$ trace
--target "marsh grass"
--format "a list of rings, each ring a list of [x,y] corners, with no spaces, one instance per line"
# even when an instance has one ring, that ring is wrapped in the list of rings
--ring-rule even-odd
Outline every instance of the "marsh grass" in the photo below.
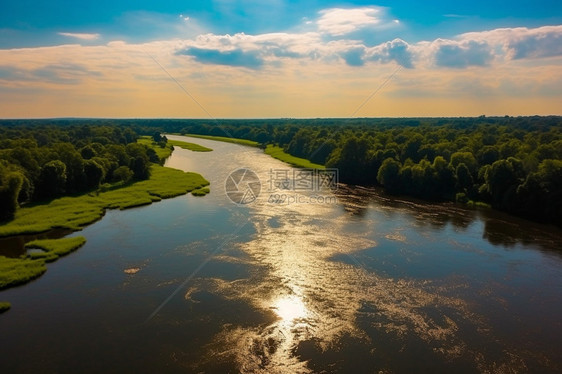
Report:
[[[491,205],[484,202],[478,201],[468,200],[470,201],[466,202],[466,205],[471,208],[482,208],[491,209],[492,207]]]
[[[168,140],[167,144],[170,144],[175,147],[176,146],[185,149],[197,152],[208,152],[213,151],[213,149],[202,146],[198,144],[193,143],[174,140]]]
[[[63,228],[75,231],[100,219],[107,209],[126,209],[185,194],[192,191],[201,189],[210,183],[199,174],[186,172],[175,169],[162,167],[154,164],[151,168],[151,175],[150,179],[106,191],[56,199],[49,202],[19,209],[14,220],[0,227],[0,236],[41,233],[57,228]],[[47,269],[45,263],[54,261],[80,247],[85,243],[85,238],[81,237],[72,238],[36,240],[26,244],[26,248],[39,248],[44,251],[31,252],[27,256],[19,258],[7,258],[0,255],[0,289],[16,286],[26,283],[42,275]]]
[[[0,236],[41,233],[57,228],[63,228],[75,231],[100,219],[107,209],[126,209],[185,194],[195,190],[203,192],[208,190],[209,182],[199,174],[182,171],[153,164],[151,168],[151,179],[127,185],[123,185],[119,188],[76,196],[59,198],[46,203],[18,209],[14,220],[0,227]],[[83,237],[35,240],[26,244],[26,249],[38,248],[44,251],[32,252],[21,258],[9,258],[0,256],[0,289],[8,288],[26,283],[40,276],[47,270],[46,263],[51,262],[81,247],[87,240]]]
[[[202,196],[210,192],[208,181],[199,174],[165,167],[152,163],[150,179],[127,184],[121,182],[103,185],[96,191],[76,196],[68,196],[19,208],[13,220],[0,226],[0,237],[27,234],[37,234],[56,229],[67,229],[75,231],[102,218],[107,209],[128,209],[195,191],[194,196]],[[26,283],[40,276],[47,270],[46,263],[51,262],[81,247],[86,241],[85,237],[35,240],[25,244],[26,249],[39,249],[43,251],[33,251],[19,258],[8,258],[0,255],[0,290]],[[148,137],[144,137],[138,141],[154,148],[161,160],[169,156],[173,150],[171,144],[162,149]],[[0,303],[3,308],[10,308],[10,303]]]
[[[31,259],[44,258],[46,262],[51,262],[76,250],[86,243],[86,239],[81,236],[76,237],[55,239],[42,239],[29,242],[25,244],[25,249],[42,249],[44,252],[33,252],[28,255]]]
[[[7,236],[40,233],[59,228],[68,229],[75,231],[102,218],[105,213],[106,209],[125,209],[150,204],[156,201],[182,195],[210,184],[198,173],[186,172],[153,164],[151,168],[151,177],[147,180],[137,182],[114,189],[110,188],[77,196],[64,197],[42,204],[20,208],[16,213],[14,220],[0,226],[0,236]]]
[[[18,258],[7,258],[0,255],[0,290],[3,289],[23,284],[28,282],[40,276],[47,270],[44,259]]]
[[[306,159],[293,156],[287,153],[285,153],[281,147],[270,145],[268,145],[265,150],[265,153],[279,160],[290,164],[294,166],[302,168],[317,169],[325,169],[325,166],[318,164],[313,163]]]
[[[191,194],[194,196],[204,196],[210,193],[210,188],[206,187],[204,187],[192,191]]]
[[[7,311],[11,308],[11,304],[8,302],[0,302],[0,314]]]
[[[186,136],[191,137],[212,140],[226,142],[243,145],[255,147],[256,147],[260,144],[258,142],[244,139],[226,137],[214,136],[206,135],[186,134],[182,134],[182,136]]]
[[[40,276],[47,270],[46,263],[56,261],[59,257],[64,256],[84,245],[87,241],[83,236],[78,237],[55,239],[43,239],[31,241],[25,245],[25,249],[40,249],[43,251],[32,252],[19,258],[9,258],[0,256],[0,289],[12,287],[26,283]]]

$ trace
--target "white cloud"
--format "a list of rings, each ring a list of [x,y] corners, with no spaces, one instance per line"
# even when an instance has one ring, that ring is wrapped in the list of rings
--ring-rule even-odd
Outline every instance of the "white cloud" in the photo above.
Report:
[[[382,13],[380,8],[370,7],[363,8],[355,8],[351,9],[333,8],[320,11],[321,16],[316,22],[319,32],[326,33],[335,36],[345,35],[367,26],[371,26],[379,24],[381,20]]]
[[[461,34],[452,39],[438,39],[431,41],[423,41],[409,46],[416,66],[431,68],[449,68],[488,67],[502,63],[519,60],[539,61],[545,58],[562,56],[562,25],[558,26],[547,26],[536,28],[502,28],[486,31]]]
[[[96,40],[100,38],[100,34],[96,33],[74,33],[62,32],[58,32],[58,36],[59,35],[67,37],[90,41]]]
[[[477,40],[483,40],[502,47],[507,57],[511,59],[534,58],[540,58],[558,56],[562,56],[562,24],[555,26],[545,26],[531,29],[522,27],[516,28],[503,28],[481,32],[466,33],[459,36],[460,39]]]
[[[406,68],[413,68],[413,47],[406,42],[400,39],[394,39],[394,40],[379,45],[372,48],[368,49],[367,56],[368,59],[374,61],[379,61],[383,63],[387,63],[393,61]]]
[[[465,68],[471,66],[487,66],[494,58],[490,45],[484,41],[468,40],[460,41],[442,40],[438,40],[433,43],[435,47],[434,56],[434,61],[436,66],[458,68]]]
[[[379,13],[358,12],[368,17],[354,20],[341,16],[337,22],[332,9],[322,12],[317,19],[303,19],[301,23],[314,22],[312,27],[294,28],[292,32],[249,34],[212,34],[189,26],[198,24],[196,19],[185,22],[175,14],[161,23],[192,32],[177,32],[183,39],[166,38],[142,44],[129,41],[113,41],[103,45],[96,43],[68,44],[50,47],[0,50],[0,99],[0,109],[11,115],[26,113],[30,100],[17,101],[14,92],[32,91],[37,103],[51,103],[46,98],[57,100],[58,106],[52,105],[53,114],[71,113],[77,105],[83,105],[82,115],[95,114],[91,101],[98,100],[106,116],[133,115],[162,116],[171,115],[200,115],[195,104],[185,111],[185,98],[178,94],[177,87],[159,65],[163,67],[202,101],[217,108],[216,116],[258,115],[279,116],[347,115],[384,77],[389,76],[398,64],[408,69],[401,69],[379,98],[376,115],[460,114],[464,115],[484,112],[481,105],[491,105],[496,98],[507,98],[501,110],[507,113],[524,114],[539,109],[545,113],[559,111],[562,56],[562,26],[500,29],[462,34],[450,39],[439,39],[412,43],[395,37],[374,46],[362,37],[394,23],[383,7]],[[66,37],[85,40],[95,40],[102,37],[97,34],[59,33]],[[526,102],[536,105],[527,111],[519,108]],[[271,112],[255,112],[256,108],[271,108]],[[287,106],[276,108],[274,102],[285,102]],[[474,113],[467,109],[467,101],[473,103]],[[56,95],[41,96],[41,92],[56,92]]]
[[[250,53],[264,63],[263,67],[269,62],[279,65],[279,59],[297,59],[320,60],[326,62],[344,61],[347,65],[360,67],[369,62],[384,64],[395,62],[406,68],[448,68],[463,69],[473,67],[486,67],[502,62],[521,59],[536,59],[555,56],[562,56],[562,26],[555,27],[499,29],[489,31],[462,34],[453,39],[439,39],[411,44],[401,39],[396,39],[373,46],[369,46],[361,40],[339,38],[335,40],[325,39],[326,34],[316,31],[301,33],[271,33],[252,35],[241,33],[230,35],[203,34],[193,39],[183,40],[176,49],[177,54],[191,55],[188,50],[228,53],[238,51],[237,53]]]

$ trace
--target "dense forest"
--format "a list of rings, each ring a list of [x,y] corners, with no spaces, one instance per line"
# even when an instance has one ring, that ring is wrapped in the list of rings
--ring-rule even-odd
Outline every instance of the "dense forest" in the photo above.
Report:
[[[33,121],[17,123],[10,122],[0,123],[0,222],[12,219],[18,206],[51,199],[59,196],[77,194],[96,189],[103,183],[148,179],[150,162],[159,162],[158,157],[153,149],[136,142],[139,136],[132,128],[114,125],[95,125],[68,123],[64,126]]]
[[[471,204],[481,202],[510,213],[562,226],[562,117],[480,117],[476,118],[341,119],[286,119],[254,120],[84,120],[32,121],[35,126],[25,125],[30,121],[4,121],[0,123],[0,191],[3,206],[7,203],[12,207],[28,201],[90,188],[103,180],[129,177],[144,178],[143,170],[147,160],[155,156],[133,142],[138,135],[152,135],[158,132],[223,136],[253,140],[263,145],[272,144],[282,147],[287,153],[339,170],[341,182],[352,184],[381,185],[388,193],[412,196],[430,200],[448,200]],[[5,219],[11,215],[9,211],[3,213]]]
[[[288,153],[331,168],[338,168],[341,182],[366,185],[382,185],[388,193],[406,195],[431,200],[448,200],[471,204],[484,203],[513,214],[562,226],[562,117],[500,117],[488,118],[483,116],[478,118],[336,119],[285,120],[223,121],[216,123],[208,121],[173,121],[145,123],[148,127],[157,127],[160,131],[237,137],[280,146]]]

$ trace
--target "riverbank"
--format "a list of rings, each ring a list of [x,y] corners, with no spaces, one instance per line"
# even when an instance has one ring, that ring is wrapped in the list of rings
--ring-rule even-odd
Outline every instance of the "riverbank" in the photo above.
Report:
[[[287,163],[293,166],[301,168],[318,169],[325,169],[324,165],[314,163],[306,159],[297,157],[285,152],[282,147],[269,144],[264,150],[264,152],[274,158]],[[254,141],[243,139],[204,135],[184,134],[183,136],[226,142],[254,147],[258,147],[259,143]],[[172,144],[179,141],[173,141],[169,140],[168,142]]]
[[[294,166],[302,168],[313,169],[325,169],[325,165],[316,164],[306,159],[293,156],[287,153],[280,147],[272,145],[267,145],[264,152],[274,158],[287,163]]]
[[[174,140],[173,140],[168,139],[167,144],[171,144],[172,146],[176,146],[178,147],[196,152],[209,152],[213,151],[213,149],[206,147],[193,143]]]
[[[68,196],[59,198],[46,203],[21,208],[17,211],[14,219],[0,227],[0,237],[27,234],[35,234],[44,232],[54,229],[69,229],[75,231],[100,219],[104,214],[106,209],[125,209],[150,204],[156,201],[185,194],[209,185],[208,181],[199,174],[180,171],[153,164],[150,169],[151,173],[150,179],[129,184],[116,184],[103,186],[97,191],[77,196]]]
[[[12,258],[0,257],[0,290],[24,284],[32,280],[37,278],[47,271],[46,263],[54,262],[60,257],[64,256],[76,250],[81,247],[86,243],[86,239],[81,236],[76,237],[56,239],[35,240],[26,244],[25,249],[36,249],[36,251],[31,252],[20,258]]]
[[[0,237],[38,234],[57,229],[80,231],[84,226],[94,223],[103,217],[107,209],[127,209],[150,204],[162,200],[186,194],[191,192],[194,196],[204,196],[210,192],[209,183],[202,175],[152,164],[150,168],[150,179],[127,184],[119,183],[103,185],[96,191],[76,196],[66,196],[42,203],[18,209],[13,220],[0,227]],[[84,245],[87,240],[82,237],[46,240],[36,240],[25,244],[26,249],[36,248],[42,250],[25,254],[17,259],[0,256],[0,290],[26,283],[41,276],[47,270],[46,263],[52,262]],[[141,138],[139,142],[153,147],[161,159],[167,158],[173,152],[172,143],[161,148],[147,138]]]
[[[243,145],[255,147],[256,147],[260,146],[258,142],[245,139],[216,136],[205,135],[189,134],[181,134],[177,133],[172,135],[179,135],[188,137],[199,138],[203,139],[219,141],[231,143]]]

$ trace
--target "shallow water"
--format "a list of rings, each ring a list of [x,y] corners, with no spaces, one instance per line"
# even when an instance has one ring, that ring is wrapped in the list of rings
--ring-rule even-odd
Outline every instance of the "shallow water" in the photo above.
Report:
[[[562,236],[561,231],[489,211],[468,210],[451,204],[431,204],[385,197],[379,191],[342,185],[336,190],[306,191],[270,189],[288,167],[257,149],[199,139],[189,140],[214,149],[211,153],[199,153],[177,149],[165,165],[202,174],[211,181],[211,194],[204,197],[184,196],[125,211],[111,211],[100,221],[75,234],[87,237],[86,246],[49,266],[46,274],[30,284],[0,292],[0,299],[12,301],[12,310],[0,317],[0,368],[15,372],[98,372],[105,369],[117,372],[231,372],[296,373],[319,372],[528,372],[561,371],[560,348],[562,301]],[[253,170],[262,182],[259,198],[251,204],[234,204],[225,193],[225,180],[232,171],[243,167]]]

